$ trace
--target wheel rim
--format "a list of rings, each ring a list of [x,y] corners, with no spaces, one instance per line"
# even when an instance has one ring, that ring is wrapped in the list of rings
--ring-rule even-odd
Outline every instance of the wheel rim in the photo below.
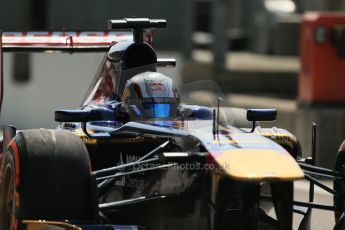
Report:
[[[15,194],[14,177],[13,170],[9,165],[6,169],[4,179],[1,196],[0,199],[0,206],[1,204],[0,211],[0,229],[3,230],[9,229],[10,230],[15,230],[16,228],[15,206]]]

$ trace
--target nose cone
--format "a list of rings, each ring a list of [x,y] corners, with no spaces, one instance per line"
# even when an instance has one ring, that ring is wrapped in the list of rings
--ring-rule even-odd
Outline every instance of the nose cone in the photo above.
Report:
[[[235,179],[249,181],[263,181],[267,180],[290,181],[304,178],[304,174],[303,172],[293,157],[286,151],[279,151],[268,149],[232,149],[220,153],[212,154],[211,155],[216,164],[220,167],[225,174]]]

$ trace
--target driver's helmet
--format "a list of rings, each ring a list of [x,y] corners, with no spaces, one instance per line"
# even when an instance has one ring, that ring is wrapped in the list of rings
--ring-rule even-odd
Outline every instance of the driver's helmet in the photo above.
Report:
[[[179,108],[180,98],[176,87],[170,78],[160,73],[154,72],[144,72],[136,75],[127,81],[124,90],[122,100],[125,110],[129,114],[130,120],[145,120],[158,119],[176,118],[178,109]]]

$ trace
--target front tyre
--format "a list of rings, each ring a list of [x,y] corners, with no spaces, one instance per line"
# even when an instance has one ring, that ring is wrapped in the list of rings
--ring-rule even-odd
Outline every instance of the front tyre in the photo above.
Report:
[[[20,222],[23,220],[62,220],[95,221],[97,214],[97,202],[91,178],[91,171],[89,159],[87,151],[82,141],[76,136],[69,132],[60,130],[41,130],[28,130],[17,133],[16,137],[11,141],[8,150],[4,153],[3,162],[0,173],[0,230],[23,230],[27,228]]]

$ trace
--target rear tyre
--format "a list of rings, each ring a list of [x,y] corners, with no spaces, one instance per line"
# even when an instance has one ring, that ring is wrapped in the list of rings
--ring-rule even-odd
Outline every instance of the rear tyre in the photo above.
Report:
[[[20,132],[16,136],[11,142],[8,149],[4,154],[2,167],[0,173],[0,230],[23,230],[27,227],[21,223],[22,220],[64,220],[95,221],[97,214],[97,204],[92,180],[88,153],[83,143],[78,137],[67,131],[49,130],[28,130]]]
[[[336,192],[334,196],[334,204],[338,210],[339,211],[335,211],[335,221],[337,222],[340,218],[342,214],[345,210],[345,181],[343,180],[334,180],[333,185]],[[344,142],[339,151],[336,158],[335,170],[339,172],[344,175],[345,171],[345,142]]]

